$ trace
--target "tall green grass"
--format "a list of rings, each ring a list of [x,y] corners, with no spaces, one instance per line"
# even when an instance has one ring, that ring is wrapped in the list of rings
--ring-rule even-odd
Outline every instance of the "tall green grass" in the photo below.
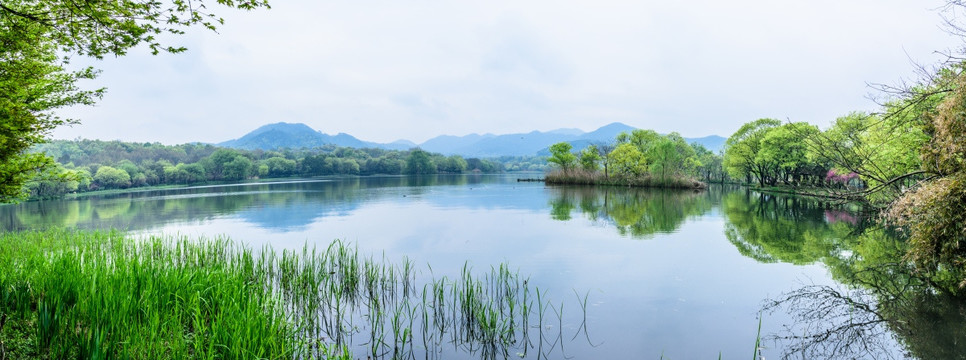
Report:
[[[356,249],[337,240],[323,250],[307,246],[297,251],[276,251],[268,247],[256,251],[225,238],[199,239],[166,236],[135,239],[118,232],[47,231],[0,234],[0,355],[15,358],[71,358],[94,359],[127,358],[264,359],[353,358],[355,351],[372,358],[439,358],[451,351],[476,353],[483,358],[508,357],[511,349],[543,348],[545,342],[562,348],[562,334],[544,336],[546,302],[537,291],[540,313],[536,315],[527,280],[502,264],[485,273],[477,276],[467,264],[458,278],[428,276],[422,287],[416,283],[417,270],[407,258],[399,265],[360,255]],[[531,340],[531,328],[540,328],[540,337]]]

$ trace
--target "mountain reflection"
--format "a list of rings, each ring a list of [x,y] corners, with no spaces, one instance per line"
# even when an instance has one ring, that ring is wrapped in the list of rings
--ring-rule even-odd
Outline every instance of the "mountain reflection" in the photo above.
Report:
[[[70,228],[139,230],[163,224],[204,222],[219,217],[234,215],[260,228],[283,232],[303,229],[321,217],[349,213],[365,202],[382,198],[400,196],[398,192],[380,190],[389,189],[404,189],[406,196],[420,196],[433,186],[464,185],[485,182],[482,176],[465,176],[443,176],[343,178],[336,179],[208,186],[130,192],[110,195],[95,195],[69,200],[36,201],[0,207],[0,228],[7,230],[19,230],[56,227]]]

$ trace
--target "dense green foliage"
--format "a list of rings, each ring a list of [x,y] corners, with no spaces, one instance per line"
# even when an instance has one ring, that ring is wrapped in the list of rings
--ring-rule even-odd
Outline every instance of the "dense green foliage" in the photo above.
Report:
[[[161,185],[181,185],[211,182],[236,181],[260,178],[308,177],[328,175],[423,174],[476,172],[499,172],[502,168],[501,164],[487,159],[464,159],[458,156],[445,156],[420,150],[400,151],[377,149],[358,149],[329,146],[313,149],[270,151],[256,150],[252,151],[221,148],[212,145],[192,144],[169,146],[153,143],[131,143],[115,141],[77,140],[72,141],[58,140],[36,146],[36,151],[48,155],[57,161],[57,165],[47,169],[27,183],[26,190],[33,198],[50,198],[73,192]]]
[[[6,354],[15,358],[195,358],[290,357],[305,351],[297,336],[297,327],[288,322],[263,273],[265,257],[260,260],[249,251],[235,253],[230,245],[221,241],[196,243],[183,239],[174,244],[158,238],[141,245],[119,233],[80,233],[60,231],[3,234],[0,256],[0,314],[8,321],[0,337],[7,346]]]
[[[960,290],[966,288],[966,112],[966,75],[961,69],[952,82],[953,90],[936,106],[935,110],[925,113],[922,130],[930,139],[920,148],[921,170],[931,176],[925,179],[912,191],[905,191],[893,205],[888,213],[889,217],[909,237],[910,249],[908,256],[924,271],[937,277],[939,285]]]
[[[690,188],[703,186],[697,179],[709,182],[725,182],[725,175],[720,157],[698,144],[688,144],[677,132],[662,136],[651,130],[634,130],[629,133],[625,132],[618,135],[613,145],[607,144],[591,145],[573,154],[571,144],[565,142],[557,143],[550,147],[551,155],[546,161],[556,165],[557,170],[548,174],[546,178],[549,183],[566,184],[601,184],[655,187],[671,187]]]
[[[67,68],[71,54],[77,54],[101,58],[105,55],[120,56],[139,44],[147,44],[155,55],[160,51],[181,52],[185,48],[161,44],[160,37],[183,34],[188,27],[197,26],[213,30],[223,21],[211,12],[204,0],[145,1],[141,0],[120,2],[86,1],[81,2],[54,0],[49,1],[10,0],[0,3],[0,203],[23,198],[26,183],[46,169],[43,179],[51,179],[51,172],[63,175],[62,181],[70,182],[72,173],[47,169],[53,165],[50,157],[28,151],[31,146],[45,141],[51,130],[65,124],[77,123],[77,120],[61,118],[54,114],[54,110],[75,105],[90,105],[103,95],[103,90],[83,90],[77,87],[78,80],[94,78],[97,73],[92,67],[70,72]],[[218,1],[217,5],[248,10],[269,6],[265,0]]]
[[[0,203],[21,198],[23,185],[40,171],[50,166],[53,161],[41,154],[27,152],[30,147],[43,141],[55,127],[76,122],[75,120],[60,118],[52,112],[60,108],[81,104],[91,104],[103,94],[101,90],[90,91],[80,90],[76,85],[77,80],[94,78],[96,72],[89,68],[78,71],[65,70],[65,63],[57,54],[58,48],[44,38],[48,29],[41,24],[13,15],[6,11],[0,11]]]
[[[819,131],[815,126],[804,123],[792,123],[784,124],[774,119],[760,119],[744,125],[727,140],[722,164],[732,177],[749,183],[754,181],[761,186],[781,184],[816,186],[829,185],[836,180],[829,176],[829,166],[814,160],[817,156],[812,152],[809,141],[814,138]]]
[[[573,169],[577,163],[577,156],[571,153],[572,145],[566,142],[561,142],[551,145],[549,149],[552,155],[546,160],[549,162],[555,164],[565,171]]]
[[[13,0],[0,3],[0,15],[42,27],[42,32],[33,35],[60,50],[100,58],[106,55],[124,56],[129,49],[144,43],[156,54],[161,51],[180,52],[186,48],[161,44],[162,35],[181,35],[188,27],[197,26],[216,31],[216,26],[224,22],[211,12],[210,4],[202,0],[189,1],[181,0],[159,1],[95,2],[77,2],[57,0],[49,1],[35,1]],[[267,1],[254,0],[232,1],[220,0],[215,3],[223,6],[249,10],[269,6]]]
[[[851,113],[836,120],[831,127],[823,131],[804,123],[785,123],[772,119],[762,119],[747,123],[727,140],[723,164],[731,176],[763,186],[785,186],[794,190],[812,192],[809,188],[822,188],[821,195],[860,201],[885,210],[890,223],[906,236],[910,244],[904,257],[916,265],[918,270],[930,276],[930,283],[944,291],[959,293],[966,285],[966,217],[966,149],[966,63],[950,63],[928,82],[908,89],[883,107],[883,114]]]

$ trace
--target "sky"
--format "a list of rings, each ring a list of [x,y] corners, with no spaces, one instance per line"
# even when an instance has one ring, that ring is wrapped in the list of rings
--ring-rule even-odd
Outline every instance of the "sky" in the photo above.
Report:
[[[763,117],[809,122],[825,128],[837,117],[853,111],[874,111],[880,108],[868,97],[875,92],[868,83],[892,83],[915,77],[915,63],[930,65],[942,58],[934,52],[958,47],[962,42],[943,31],[938,1],[886,0],[763,0],[619,1],[523,0],[453,1],[430,0],[274,0],[271,9],[248,12],[209,6],[227,22],[216,33],[197,28],[172,41],[188,47],[187,53],[152,56],[146,48],[133,49],[127,56],[102,60],[75,59],[73,64],[90,64],[104,71],[97,79],[83,83],[85,87],[107,87],[107,95],[95,106],[63,109],[60,115],[81,119],[81,124],[54,130],[53,137],[166,143],[217,142],[237,138],[266,123],[301,122],[328,134],[344,132],[366,141],[387,142],[404,139],[420,143],[438,135],[501,134],[571,128],[591,131],[613,122],[694,138],[714,134],[727,137],[745,123]]]

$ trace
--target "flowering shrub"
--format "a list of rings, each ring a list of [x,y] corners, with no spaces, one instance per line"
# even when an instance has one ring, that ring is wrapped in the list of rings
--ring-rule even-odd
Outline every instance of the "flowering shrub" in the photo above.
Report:
[[[841,174],[837,172],[833,169],[830,169],[827,173],[825,180],[831,183],[839,183],[847,185],[850,182],[859,178],[858,174],[854,172],[850,172],[847,174]]]

